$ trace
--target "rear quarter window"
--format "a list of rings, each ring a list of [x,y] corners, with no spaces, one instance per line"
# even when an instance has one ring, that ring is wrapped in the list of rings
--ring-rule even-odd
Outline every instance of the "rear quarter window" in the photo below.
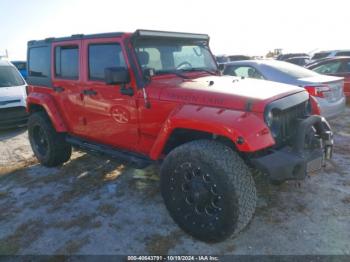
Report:
[[[51,44],[45,44],[35,45],[28,44],[27,61],[27,70],[28,72],[27,83],[31,85],[35,85],[47,87],[52,87],[50,68],[51,70]]]
[[[50,51],[49,47],[34,47],[29,50],[29,66],[28,70],[29,72],[29,76],[38,77],[49,77],[50,73]]]

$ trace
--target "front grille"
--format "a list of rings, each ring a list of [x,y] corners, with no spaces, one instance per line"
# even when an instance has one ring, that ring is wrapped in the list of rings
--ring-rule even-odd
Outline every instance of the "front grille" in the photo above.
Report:
[[[21,106],[16,106],[18,107],[1,108],[0,111],[0,123],[2,122],[19,119],[25,118],[28,116],[26,111],[25,107]]]
[[[279,112],[279,132],[275,132],[278,134],[276,138],[278,146],[279,145],[289,143],[296,133],[296,126],[298,119],[305,117],[306,113],[306,102],[302,103],[287,109]]]

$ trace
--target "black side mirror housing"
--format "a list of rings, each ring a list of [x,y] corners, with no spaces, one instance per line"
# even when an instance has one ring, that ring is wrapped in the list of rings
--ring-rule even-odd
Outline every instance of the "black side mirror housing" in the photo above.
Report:
[[[128,69],[124,67],[108,67],[110,68],[105,68],[105,83],[108,85],[122,84],[126,84],[130,82],[130,77]]]
[[[222,71],[220,72],[224,71],[225,67],[225,65],[223,64],[219,64],[218,67],[219,71]]]
[[[152,78],[155,74],[155,69],[151,68],[147,68],[143,70],[143,74],[144,78],[147,82],[150,82]]]

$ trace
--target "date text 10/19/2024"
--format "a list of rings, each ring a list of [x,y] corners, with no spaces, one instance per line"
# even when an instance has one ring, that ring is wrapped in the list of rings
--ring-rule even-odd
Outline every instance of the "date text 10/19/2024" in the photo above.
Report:
[[[179,256],[173,255],[175,256],[169,255],[165,256],[129,256],[127,257],[127,261],[175,261],[173,262],[180,261],[219,261],[219,257],[215,256]]]

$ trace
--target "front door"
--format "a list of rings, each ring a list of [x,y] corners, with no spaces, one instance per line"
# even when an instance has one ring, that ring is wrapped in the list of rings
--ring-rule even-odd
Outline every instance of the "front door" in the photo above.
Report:
[[[139,139],[138,130],[138,118],[136,102],[134,96],[123,95],[120,92],[121,85],[106,85],[104,77],[105,68],[114,67],[129,67],[125,58],[126,57],[119,38],[111,38],[107,39],[87,39],[83,40],[83,54],[84,75],[82,95],[83,95],[84,109],[83,115],[86,127],[84,136],[89,139],[99,143],[110,145],[124,149],[135,149]],[[135,84],[133,80],[126,86],[129,88],[136,88]]]

